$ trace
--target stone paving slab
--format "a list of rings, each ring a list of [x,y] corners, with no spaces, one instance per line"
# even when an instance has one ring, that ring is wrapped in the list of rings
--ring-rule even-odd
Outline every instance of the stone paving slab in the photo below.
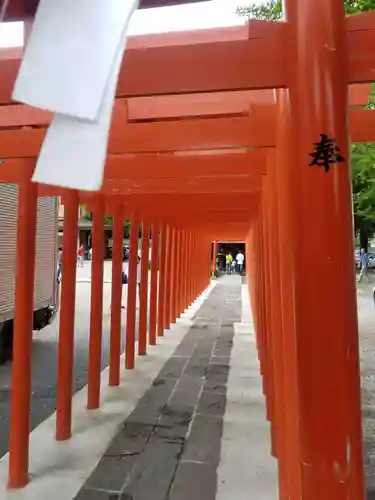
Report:
[[[226,390],[234,332],[233,323],[241,318],[240,280],[230,277],[221,279],[194,317],[194,323],[154,381],[127,419],[93,472],[77,495],[75,500],[215,500],[217,484],[217,468],[220,461],[221,442],[223,431],[223,420],[226,404]]]
[[[270,425],[266,418],[266,410],[255,338],[254,327],[252,323],[247,286],[242,285],[242,322],[234,324],[235,334],[230,365],[230,371],[228,379],[223,434],[221,444],[221,458],[217,473],[219,478],[215,500],[278,500],[278,483],[277,462],[270,454]]]

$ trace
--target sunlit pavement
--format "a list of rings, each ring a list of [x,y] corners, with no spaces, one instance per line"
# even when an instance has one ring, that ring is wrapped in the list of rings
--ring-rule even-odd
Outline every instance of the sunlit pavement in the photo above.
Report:
[[[57,358],[59,317],[54,322],[43,330],[34,334],[32,349],[32,386],[31,409],[31,425],[32,429],[55,411],[57,382]],[[76,293],[75,343],[74,378],[74,391],[80,390],[87,383],[90,299],[90,282],[77,282]],[[11,374],[11,362],[0,366],[0,456],[7,452],[8,446]],[[103,311],[103,333],[102,364],[103,368],[108,365],[109,349],[110,307],[111,284],[104,282]],[[123,286],[123,303],[126,305],[126,286]],[[81,274],[88,271],[89,266],[87,262]],[[124,325],[126,316],[126,308],[122,312]],[[111,269],[107,262],[104,268]],[[125,328],[123,328],[123,339],[125,336]]]
[[[91,265],[92,265],[91,261],[84,261],[83,267],[77,265],[77,282],[91,282]],[[104,266],[103,273],[104,283],[111,283],[112,279],[112,261],[105,261]],[[126,273],[128,270],[128,262],[123,264],[123,269]]]

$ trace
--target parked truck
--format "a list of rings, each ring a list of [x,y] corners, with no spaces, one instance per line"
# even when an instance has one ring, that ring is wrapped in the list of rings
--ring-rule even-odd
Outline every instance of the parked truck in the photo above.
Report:
[[[49,324],[55,316],[58,309],[58,302],[59,286],[57,282],[57,248],[58,226],[58,197],[43,197],[38,200],[36,247],[36,265],[35,274],[33,330],[40,330]],[[11,358],[13,338],[13,321],[15,312],[14,307],[17,245],[18,189],[16,184],[6,183],[0,183],[0,364]]]

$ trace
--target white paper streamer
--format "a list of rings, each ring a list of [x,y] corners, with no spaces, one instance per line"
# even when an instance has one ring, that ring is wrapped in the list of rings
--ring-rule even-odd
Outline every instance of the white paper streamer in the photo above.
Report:
[[[41,0],[14,90],[14,99],[30,105],[54,112],[54,117],[45,138],[33,177],[35,182],[92,191],[100,189],[102,183],[112,111],[120,68],[126,43],[128,26],[131,16],[138,5],[139,0]]]
[[[90,122],[60,114],[55,114],[46,135],[37,163],[32,180],[41,183],[77,189],[93,191],[99,190],[102,184],[112,112],[119,72],[121,65],[124,45],[122,44],[118,53],[105,90],[103,101],[98,114],[98,121]]]
[[[52,112],[70,115],[81,119],[96,120],[111,69],[126,27],[132,14],[137,6],[137,0],[40,0],[13,94],[13,99]]]

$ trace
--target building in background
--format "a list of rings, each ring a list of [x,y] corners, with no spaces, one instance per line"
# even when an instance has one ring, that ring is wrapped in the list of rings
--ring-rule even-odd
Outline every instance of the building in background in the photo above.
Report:
[[[92,221],[91,212],[88,212],[84,206],[80,205],[77,216],[78,220],[78,232],[77,249],[80,245],[84,245],[85,251],[85,258],[87,258],[89,249],[91,248]],[[107,217],[104,227],[105,233],[105,253],[107,259],[111,254],[112,222],[111,218]],[[64,215],[64,206],[60,198],[58,224],[58,246],[63,245]]]

